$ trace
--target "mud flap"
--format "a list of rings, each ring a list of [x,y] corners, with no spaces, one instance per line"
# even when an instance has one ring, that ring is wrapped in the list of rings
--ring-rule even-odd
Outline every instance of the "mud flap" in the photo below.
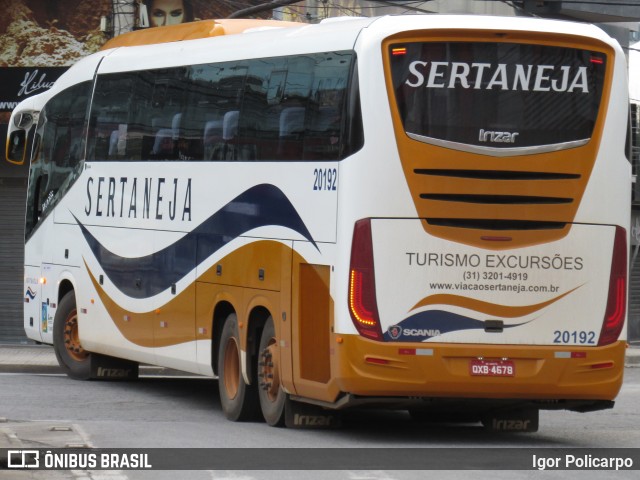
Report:
[[[108,380],[133,380],[138,379],[139,371],[139,363],[126,360],[93,353],[90,358],[91,364],[91,379]]]
[[[341,427],[342,423],[341,416],[338,411],[324,409],[314,405],[293,401],[287,396],[285,403],[285,424],[287,428],[310,429],[332,429]]]
[[[481,421],[485,429],[495,432],[537,432],[539,427],[539,409],[524,409],[522,410],[510,410],[493,412],[484,416]]]

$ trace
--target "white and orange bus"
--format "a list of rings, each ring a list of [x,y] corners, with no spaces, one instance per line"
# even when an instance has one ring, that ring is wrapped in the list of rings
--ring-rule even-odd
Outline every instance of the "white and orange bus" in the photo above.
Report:
[[[270,425],[281,425],[289,412],[305,411],[288,424],[330,424],[332,413],[358,405],[405,409],[417,418],[480,420],[493,429],[537,430],[539,409],[586,411],[610,408],[622,384],[625,349],[631,169],[624,143],[629,124],[625,58],[618,44],[595,26],[540,19],[420,15],[324,21],[316,26],[255,21],[205,21],[123,35],[74,66],[49,90],[15,109],[7,143],[9,160],[30,162],[25,245],[25,328],[29,339],[53,345],[61,366],[74,379],[135,377],[139,362],[217,377],[223,412],[232,421],[262,415]]]

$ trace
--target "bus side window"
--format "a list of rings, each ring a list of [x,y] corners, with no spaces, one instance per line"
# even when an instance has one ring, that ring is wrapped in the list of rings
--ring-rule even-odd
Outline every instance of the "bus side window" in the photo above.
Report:
[[[222,136],[220,140],[213,148],[212,155],[212,159],[216,161],[231,161],[237,159],[238,151],[238,137],[237,139],[238,129],[239,111],[237,110],[226,112],[222,121]]]
[[[248,74],[242,102],[240,128],[244,144],[248,146],[248,153],[255,148],[255,160],[269,161],[277,158],[281,104],[287,72],[288,57],[255,59],[248,61]]]
[[[302,142],[305,129],[305,115],[306,109],[303,107],[288,107],[283,109],[280,115],[279,132],[278,159],[293,160],[302,158]]]
[[[44,210],[43,207],[46,199],[44,196],[44,192],[48,191],[47,186],[49,182],[49,178],[47,174],[44,174],[37,178],[36,184],[36,188],[35,203],[33,206],[34,217],[34,221],[37,222],[41,219]]]
[[[305,160],[333,160],[338,158],[340,145],[341,131],[341,118],[339,110],[333,107],[320,107],[313,115],[308,134],[305,139],[305,145],[304,156]]]
[[[30,178],[37,180],[30,182],[27,193],[27,209],[26,233],[28,237],[78,177],[82,164],[84,149],[84,128],[89,96],[91,91],[91,82],[85,82],[64,90],[49,100],[41,112],[34,141],[33,157],[30,168]]]
[[[110,161],[124,159],[127,151],[128,135],[128,129],[133,83],[133,76],[129,74],[111,74],[98,76],[91,111],[87,158],[91,161]]]
[[[223,119],[218,120],[210,120],[206,122],[203,135],[204,157],[205,160],[213,160],[213,153],[216,145],[222,141]]]

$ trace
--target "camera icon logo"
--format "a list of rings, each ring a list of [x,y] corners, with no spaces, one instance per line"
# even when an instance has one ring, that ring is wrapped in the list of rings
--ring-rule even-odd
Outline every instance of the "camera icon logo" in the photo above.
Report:
[[[37,450],[8,450],[8,468],[22,469],[40,468],[39,458],[41,453]]]

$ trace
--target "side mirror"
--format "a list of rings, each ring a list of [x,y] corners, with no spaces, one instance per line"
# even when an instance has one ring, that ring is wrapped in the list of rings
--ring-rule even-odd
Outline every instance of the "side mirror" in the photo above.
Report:
[[[24,164],[26,153],[26,130],[14,130],[10,135],[7,144],[6,158],[9,162],[20,165]]]
[[[14,118],[14,125],[18,128],[28,130],[31,126],[33,122],[33,115],[29,113],[18,113]]]

